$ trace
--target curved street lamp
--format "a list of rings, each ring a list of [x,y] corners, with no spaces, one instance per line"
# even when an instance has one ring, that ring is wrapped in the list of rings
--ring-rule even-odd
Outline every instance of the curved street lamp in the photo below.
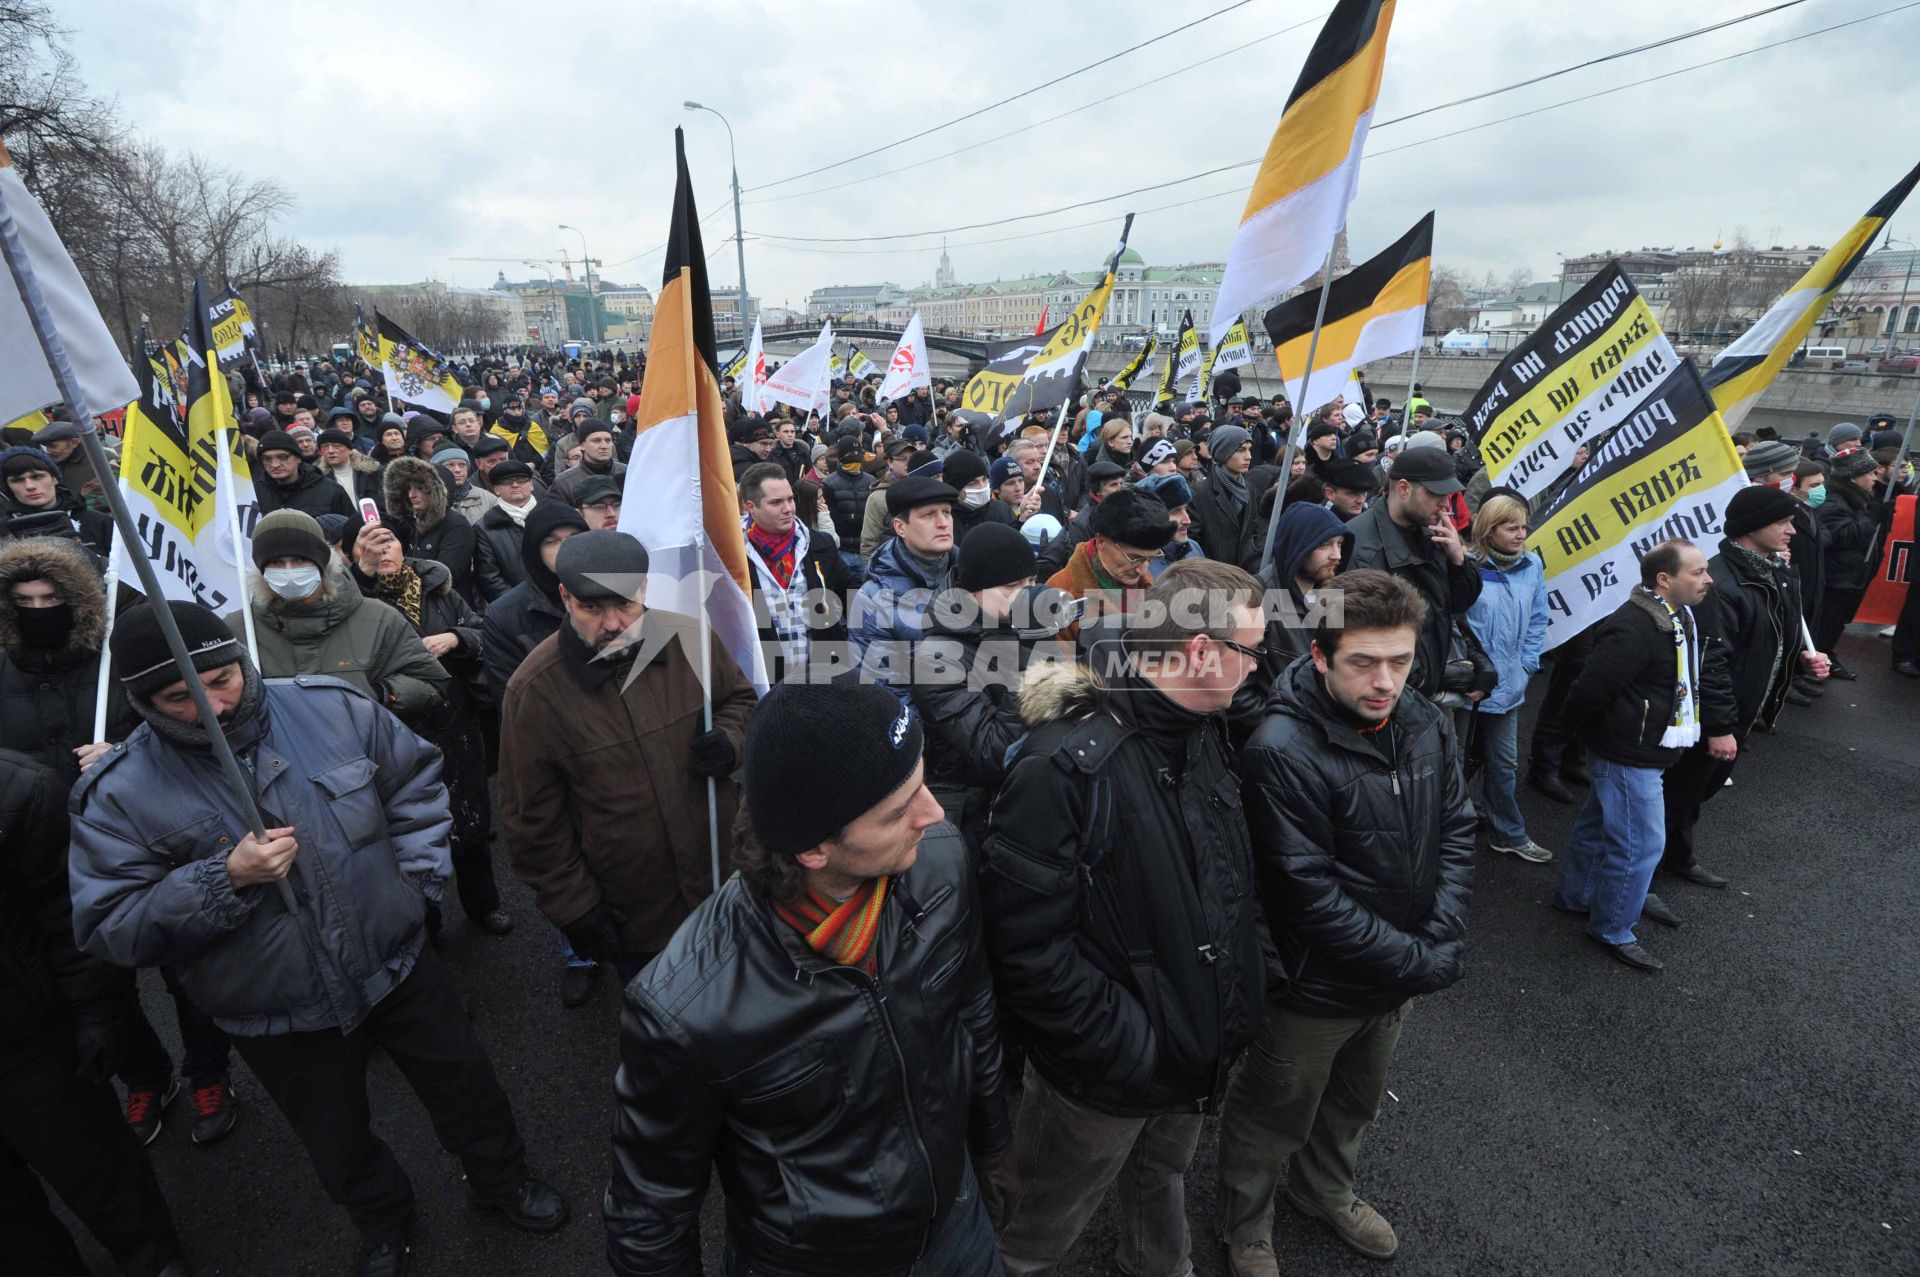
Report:
[[[736,227],[736,238],[739,291],[736,310],[740,318],[742,343],[747,339],[749,320],[748,294],[744,258],[744,241],[741,216],[741,190],[737,170],[737,156],[731,127],[725,116],[716,109],[688,99],[682,104],[687,111],[705,111],[719,117],[728,131],[733,199]]]

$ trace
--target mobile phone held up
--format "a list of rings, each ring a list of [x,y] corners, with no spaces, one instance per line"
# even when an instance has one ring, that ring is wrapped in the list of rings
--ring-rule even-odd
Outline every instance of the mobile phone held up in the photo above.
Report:
[[[361,498],[358,503],[360,512],[363,520],[363,524],[373,524],[380,521],[380,514],[376,503],[370,498]]]

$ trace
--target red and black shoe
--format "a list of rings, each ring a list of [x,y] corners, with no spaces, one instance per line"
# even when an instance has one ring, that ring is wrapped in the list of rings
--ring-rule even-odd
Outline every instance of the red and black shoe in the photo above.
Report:
[[[129,1088],[125,1101],[125,1119],[131,1132],[138,1143],[143,1146],[151,1144],[157,1137],[162,1127],[164,1111],[179,1095],[182,1085],[178,1076],[170,1076],[163,1090],[150,1088]]]
[[[228,1080],[222,1079],[203,1086],[195,1087],[191,1093],[195,1114],[191,1131],[192,1142],[197,1145],[211,1144],[225,1137],[236,1126],[238,1111],[237,1101]]]

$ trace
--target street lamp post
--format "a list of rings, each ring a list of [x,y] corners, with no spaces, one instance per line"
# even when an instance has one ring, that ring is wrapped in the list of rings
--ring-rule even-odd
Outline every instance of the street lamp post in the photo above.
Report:
[[[730,124],[718,110],[688,99],[683,105],[688,111],[706,111],[721,119],[728,132],[733,196],[736,227],[736,239],[739,286],[737,309],[741,324],[741,337],[743,344],[747,338],[750,322],[744,255],[744,241],[741,214],[741,191],[737,169],[737,156]]]
[[[590,330],[595,345],[600,344],[601,338],[600,324],[594,288],[592,270],[592,262],[583,230],[566,224],[559,224],[559,229],[572,230],[581,238],[589,308]]]
[[[1899,304],[1895,312],[1892,326],[1886,334],[1887,339],[1886,358],[1893,358],[1898,352],[1897,343],[1900,327],[1903,321],[1908,293],[1913,273],[1914,253],[1910,251]],[[1893,238],[1889,232],[1884,241],[1883,248],[1889,248],[1896,243],[1904,244],[1911,250],[1920,249],[1912,240]]]

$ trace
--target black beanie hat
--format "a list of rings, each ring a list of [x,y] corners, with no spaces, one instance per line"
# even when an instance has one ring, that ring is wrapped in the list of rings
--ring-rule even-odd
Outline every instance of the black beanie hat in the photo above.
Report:
[[[1094,534],[1114,542],[1144,550],[1162,549],[1174,536],[1174,527],[1166,506],[1152,495],[1130,488],[1123,488],[1102,500],[1093,511],[1091,529]]]
[[[353,437],[349,433],[336,429],[330,428],[320,432],[317,437],[317,444],[323,446],[330,444],[337,444],[351,448],[353,444]]]
[[[980,524],[967,533],[961,541],[957,583],[962,591],[979,591],[1035,577],[1037,570],[1034,550],[1023,534],[1014,525],[990,522]]]
[[[143,603],[119,615],[109,641],[113,666],[129,698],[144,701],[154,693],[183,679],[168,649],[156,606]],[[171,600],[166,603],[181,634],[195,670],[202,673],[244,659],[244,650],[227,625],[213,611],[189,601]]]
[[[978,453],[962,448],[949,453],[945,459],[941,477],[943,482],[958,492],[980,479],[987,477],[988,471],[987,463]]]
[[[747,723],[744,753],[744,784],[748,814],[756,837],[768,850],[787,855],[802,854],[833,837],[905,784],[922,758],[923,735],[920,718],[891,691],[876,685],[835,686],[831,684],[779,683],[757,705]]]
[[[1793,516],[1799,505],[1795,498],[1778,488],[1766,485],[1752,485],[1738,491],[1728,504],[1724,528],[1724,536],[1734,539]]]
[[[297,457],[304,456],[290,434],[283,430],[270,430],[261,437],[257,450],[258,454],[262,456],[271,451],[283,451]]]

